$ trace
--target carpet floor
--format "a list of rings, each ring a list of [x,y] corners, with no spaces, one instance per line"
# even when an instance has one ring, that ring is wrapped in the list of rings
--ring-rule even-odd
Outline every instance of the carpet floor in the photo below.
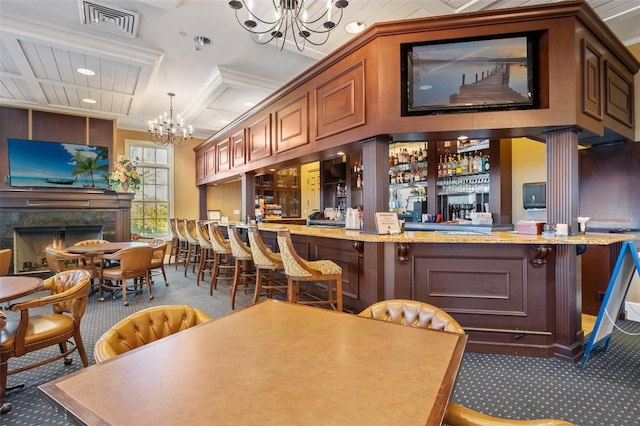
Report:
[[[585,367],[555,358],[534,358],[500,355],[465,353],[451,400],[468,407],[491,415],[514,419],[527,419],[547,417],[563,419],[582,426],[640,426],[640,322],[621,321],[606,352],[600,348],[593,350]],[[82,322],[82,335],[91,364],[93,364],[93,347],[97,339],[112,325],[133,312],[147,307],[168,304],[186,304],[202,310],[214,318],[230,313],[230,286],[222,282],[210,297],[207,281],[196,287],[194,274],[190,269],[185,279],[183,267],[176,271],[173,265],[167,265],[170,286],[165,287],[161,277],[156,276],[153,288],[154,300],[149,300],[147,293],[128,297],[131,305],[124,307],[120,299],[99,302],[97,294],[91,297]],[[24,388],[8,391],[7,399],[13,406],[11,412],[0,417],[0,425],[66,425],[71,423],[44,400],[37,388],[41,384],[78,370],[82,366],[77,353],[73,353],[73,364],[66,366],[60,361],[8,377],[8,386],[23,384]],[[237,296],[236,309],[249,305],[253,296],[240,291]],[[10,370],[22,365],[37,355],[31,355],[10,360]],[[117,398],[113,398],[114,409],[117,409]],[[344,424],[357,424],[356,420]],[[9,318],[16,313],[9,312]],[[398,424],[404,424],[400,418]]]

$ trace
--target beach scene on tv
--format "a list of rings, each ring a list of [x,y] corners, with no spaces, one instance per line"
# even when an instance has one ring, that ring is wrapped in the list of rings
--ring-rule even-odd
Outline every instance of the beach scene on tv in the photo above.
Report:
[[[10,180],[11,186],[28,187],[77,188],[108,188],[109,159],[107,147],[102,147],[41,141],[13,139],[8,139],[8,151]]]
[[[529,78],[530,74],[527,52],[527,36],[507,38],[414,46],[408,53],[409,69],[409,83],[410,96],[409,109],[414,111],[462,108],[528,105],[531,101]]]

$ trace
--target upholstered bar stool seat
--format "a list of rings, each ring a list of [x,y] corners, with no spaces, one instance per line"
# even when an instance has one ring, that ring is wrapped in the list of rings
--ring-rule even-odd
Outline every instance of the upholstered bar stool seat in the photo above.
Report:
[[[208,222],[208,227],[212,246],[214,253],[214,262],[210,284],[210,295],[213,295],[213,291],[217,286],[218,280],[227,280],[232,281],[233,279],[234,262],[232,254],[232,250],[229,241],[225,239],[221,232],[217,223],[213,222]]]
[[[284,267],[281,254],[274,252],[268,248],[262,239],[256,226],[249,226],[248,233],[249,246],[251,250],[256,271],[256,285],[254,295],[253,303],[257,303],[263,289],[267,298],[272,298],[275,292],[280,292],[286,294],[288,286],[286,283],[279,283],[274,280],[274,272],[281,271],[284,273]],[[265,285],[264,281],[265,277],[267,281]]]
[[[340,313],[343,309],[342,280],[342,267],[329,260],[324,260],[308,261],[299,256],[294,247],[291,239],[289,230],[279,230],[277,235],[278,243],[285,271],[288,281],[288,300],[293,303],[335,307]],[[327,297],[324,299],[304,300],[300,299],[299,282],[326,282],[326,289]]]

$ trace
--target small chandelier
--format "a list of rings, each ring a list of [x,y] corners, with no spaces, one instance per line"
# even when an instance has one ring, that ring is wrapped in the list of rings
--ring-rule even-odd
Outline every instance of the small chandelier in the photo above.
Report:
[[[276,39],[276,46],[281,38],[282,43],[279,50],[284,48],[284,43],[287,38],[292,39],[299,51],[303,50],[307,42],[316,46],[326,43],[329,37],[329,32],[339,24],[342,18],[344,8],[348,7],[348,0],[326,0],[326,8],[317,16],[309,17],[306,5],[310,4],[308,0],[272,0],[275,15],[273,19],[260,19],[251,9],[252,4],[251,0],[231,0],[228,5],[235,10],[236,18],[243,28],[250,33],[253,40],[259,44],[266,44]],[[246,20],[239,18],[239,10],[246,8]],[[339,18],[335,20],[339,10]]]
[[[166,146],[173,145],[179,148],[188,146],[192,138],[193,129],[191,125],[184,127],[183,120],[179,114],[174,122],[173,113],[172,98],[176,95],[173,93],[166,93],[170,98],[170,105],[169,114],[165,113],[158,118],[148,122],[148,132],[152,141],[157,144]]]

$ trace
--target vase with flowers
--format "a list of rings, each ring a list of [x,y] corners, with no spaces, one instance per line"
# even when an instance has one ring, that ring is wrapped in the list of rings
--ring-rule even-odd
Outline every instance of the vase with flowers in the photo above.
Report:
[[[121,192],[129,192],[129,190],[136,191],[139,189],[141,181],[136,167],[139,162],[137,158],[134,160],[130,160],[121,155],[118,158],[109,177],[109,182],[112,189]]]

